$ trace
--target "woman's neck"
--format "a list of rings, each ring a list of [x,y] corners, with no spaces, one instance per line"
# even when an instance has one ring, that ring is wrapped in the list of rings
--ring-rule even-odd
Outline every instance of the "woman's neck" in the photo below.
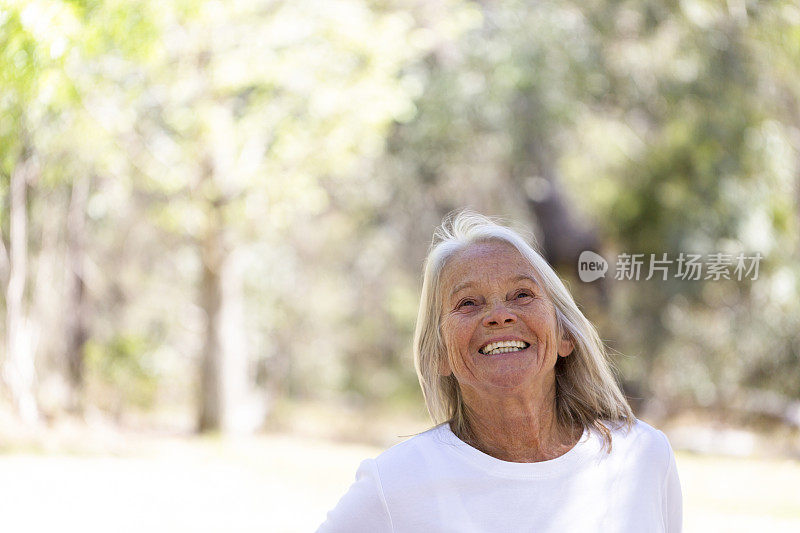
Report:
[[[581,434],[580,428],[570,427],[563,427],[559,424],[555,415],[555,396],[529,399],[525,401],[512,398],[501,400],[495,398],[491,401],[474,401],[467,392],[464,396],[466,424],[463,432],[451,427],[459,438],[476,449],[501,460],[513,462],[538,462],[553,459],[562,455],[574,447]]]

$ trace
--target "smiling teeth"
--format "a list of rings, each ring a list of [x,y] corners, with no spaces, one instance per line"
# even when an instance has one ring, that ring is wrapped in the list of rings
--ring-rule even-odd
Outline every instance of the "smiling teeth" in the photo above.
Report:
[[[519,351],[526,348],[528,344],[522,341],[501,341],[488,344],[479,351],[482,353],[488,355],[492,355]]]

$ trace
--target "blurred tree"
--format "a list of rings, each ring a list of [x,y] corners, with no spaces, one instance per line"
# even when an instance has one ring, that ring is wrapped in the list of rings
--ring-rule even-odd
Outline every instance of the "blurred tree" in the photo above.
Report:
[[[0,242],[0,262],[5,290],[5,357],[3,363],[3,377],[19,415],[25,422],[34,423],[40,418],[35,392],[36,376],[35,359],[41,320],[29,297],[33,291],[29,286],[30,258],[29,243],[31,231],[37,227],[29,223],[29,215],[41,189],[50,186],[44,169],[50,159],[47,138],[38,131],[41,124],[58,122],[52,118],[69,103],[69,97],[52,86],[64,82],[63,57],[65,43],[74,29],[69,13],[60,4],[4,2],[0,5],[0,91],[4,95],[0,102],[0,188],[9,201],[0,208]]]
[[[161,12],[159,21],[164,45],[146,61],[129,65],[120,82],[131,78],[141,91],[128,106],[136,113],[135,130],[119,132],[119,143],[137,156],[137,188],[149,197],[151,215],[162,229],[182,236],[182,244],[196,250],[200,265],[198,302],[204,314],[198,424],[201,430],[227,430],[260,424],[263,400],[251,396],[252,369],[243,288],[248,266],[253,260],[251,242],[277,246],[290,236],[297,222],[321,211],[327,205],[326,192],[318,181],[324,177],[333,186],[348,175],[358,158],[379,151],[383,132],[391,119],[405,113],[409,101],[396,77],[401,66],[417,49],[396,46],[411,26],[400,10],[373,8],[361,2],[304,3],[242,1],[228,4],[189,3]],[[280,293],[292,294],[296,288],[278,286],[268,279],[261,279],[259,290],[272,300]],[[277,256],[266,261],[290,261],[292,256]]]
[[[774,349],[745,341],[773,328],[752,315],[771,283],[772,267],[796,256],[797,207],[783,200],[796,186],[797,154],[791,132],[797,125],[797,113],[786,114],[797,68],[786,68],[797,47],[797,10],[787,2],[740,9],[699,1],[670,4],[655,2],[564,2],[481,4],[481,22],[455,39],[443,44],[417,68],[425,88],[419,101],[417,119],[394,129],[387,166],[396,178],[397,194],[427,227],[414,238],[421,240],[442,212],[464,205],[525,220],[529,208],[545,253],[568,279],[581,249],[631,253],[680,252],[771,252],[758,283],[666,282],[615,284],[606,308],[588,307],[614,349],[637,356],[618,359],[631,391],[678,406],[682,400],[722,406],[741,390],[737,385]],[[759,386],[787,392],[786,381],[794,382],[793,397],[800,389],[795,328],[781,329],[784,370],[758,372]],[[779,55],[768,54],[764,35],[776,24],[785,28],[780,42],[772,41]],[[798,269],[780,267],[786,288],[797,294]],[[594,301],[586,285],[573,286],[580,301]],[[698,338],[697,328],[720,332]],[[772,106],[775,93],[786,95]]]
[[[800,16],[795,3],[633,2],[332,1],[153,2],[141,0],[3,2],[0,6],[0,274],[4,290],[4,378],[20,413],[34,421],[37,412],[58,413],[62,378],[73,391],[67,404],[80,408],[80,391],[121,418],[128,407],[183,405],[193,396],[198,428],[224,431],[260,423],[267,389],[278,396],[419,401],[409,355],[421,264],[433,228],[454,208],[467,206],[529,222],[546,255],[568,281],[615,350],[631,392],[661,398],[669,405],[746,405],[744,391],[796,398],[800,387],[798,335],[798,163]],[[575,258],[585,247],[608,253],[761,252],[766,258],[757,282],[605,282],[600,292],[574,279]]]
[[[103,140],[102,133],[84,105],[98,93],[92,83],[98,79],[91,69],[107,51],[106,45],[140,37],[135,46],[115,46],[112,54],[134,57],[146,25],[121,25],[133,12],[140,13],[135,4],[120,2],[8,2],[0,10],[0,34],[4,43],[2,53],[3,119],[1,123],[3,178],[8,176],[13,190],[8,211],[0,214],[9,218],[9,239],[10,271],[5,334],[7,342],[5,371],[17,404],[36,405],[35,383],[51,383],[50,376],[63,376],[68,392],[55,394],[68,410],[81,410],[84,379],[84,348],[92,329],[92,309],[86,296],[87,257],[97,253],[99,246],[92,242],[87,221],[88,204],[96,174],[104,172],[118,150]],[[26,407],[24,419],[33,420],[34,407]],[[48,357],[36,358],[37,352]]]

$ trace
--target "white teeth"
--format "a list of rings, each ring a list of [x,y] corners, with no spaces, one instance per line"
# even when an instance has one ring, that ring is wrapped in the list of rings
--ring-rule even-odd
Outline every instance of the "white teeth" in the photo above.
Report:
[[[527,343],[520,341],[501,341],[488,344],[480,350],[483,353],[489,355],[519,351],[527,347]]]
[[[519,348],[515,347],[513,348],[499,348],[486,352],[484,352],[488,355],[493,355],[502,353],[506,353],[520,351],[524,348]]]

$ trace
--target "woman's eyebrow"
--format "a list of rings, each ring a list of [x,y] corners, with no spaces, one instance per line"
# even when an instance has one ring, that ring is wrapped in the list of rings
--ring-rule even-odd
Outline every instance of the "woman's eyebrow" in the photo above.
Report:
[[[451,297],[460,291],[466,288],[470,287],[474,285],[474,283],[470,282],[463,282],[458,284],[453,288],[453,289],[450,294]]]
[[[526,275],[518,275],[511,280],[511,282],[516,282],[526,280],[531,282],[537,286],[537,288],[541,288],[541,287],[537,280],[530,276]]]
[[[528,275],[519,275],[512,278],[508,281],[511,283],[515,283],[521,281],[529,281],[534,284],[538,288],[542,288],[536,279]],[[450,294],[451,297],[463,289],[468,288],[474,286],[474,282],[468,281],[457,284],[452,290]]]

